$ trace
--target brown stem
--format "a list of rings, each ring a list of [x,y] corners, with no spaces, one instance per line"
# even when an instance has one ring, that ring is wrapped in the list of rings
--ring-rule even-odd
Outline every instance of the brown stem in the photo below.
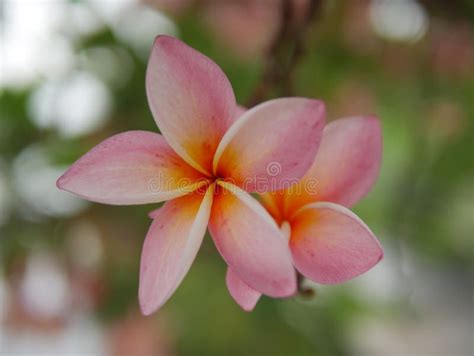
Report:
[[[277,90],[283,95],[288,96],[292,94],[293,90],[293,74],[299,60],[305,51],[305,39],[310,25],[314,19],[322,2],[321,0],[311,0],[306,15],[301,24],[297,25],[292,0],[282,0],[281,4],[280,19],[280,26],[274,39],[269,47],[264,64],[264,68],[262,78],[247,103],[247,106],[251,107],[259,103],[269,96],[272,90]],[[288,56],[288,49],[290,52]]]
[[[282,94],[286,96],[292,95],[294,90],[293,86],[294,80],[294,73],[298,63],[304,54],[306,50],[305,42],[310,26],[315,19],[321,7],[322,1],[320,0],[311,0],[301,26],[295,28],[294,35],[293,34],[294,42],[293,50],[288,61],[286,73],[282,79]]]
[[[247,103],[247,107],[251,107],[259,103],[265,99],[274,85],[278,76],[279,66],[279,58],[287,38],[289,36],[293,11],[292,6],[292,0],[281,0],[280,15],[280,26],[273,40],[270,45],[266,55],[263,67],[264,67],[262,78],[260,82],[256,87],[253,93]]]
[[[316,294],[316,290],[312,288],[303,285],[305,277],[299,272],[297,272],[297,281],[298,291],[299,295],[303,297],[308,299],[313,298]]]

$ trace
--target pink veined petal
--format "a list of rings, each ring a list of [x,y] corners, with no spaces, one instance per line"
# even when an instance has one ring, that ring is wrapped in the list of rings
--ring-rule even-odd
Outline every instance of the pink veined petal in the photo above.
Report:
[[[207,182],[206,177],[190,166],[174,152],[161,135],[145,131],[128,131],[111,137],[96,146],[74,163],[57,181],[58,187],[92,201],[119,205],[153,203],[167,200],[190,193]]]
[[[171,296],[184,278],[196,256],[202,242],[206,229],[211,209],[214,185],[210,185],[205,195],[194,193],[168,202],[154,214],[154,220],[147,234],[142,251],[140,271],[139,298],[142,313],[148,315],[160,308]]]
[[[210,59],[177,39],[167,36],[157,36],[149,59],[146,77],[146,87],[149,104],[157,125],[168,142],[182,158],[199,171],[208,174],[212,173],[212,159],[219,143],[224,134],[234,121],[234,112],[236,104],[234,94],[228,79],[220,68]]]
[[[325,110],[324,105],[321,101],[302,98],[283,98],[268,101],[249,110],[239,118],[227,132],[220,143],[214,158],[214,171],[217,176],[223,177],[247,191],[252,192],[257,191],[261,193],[286,188],[298,181],[306,172],[314,161],[321,137],[325,119]]]
[[[209,229],[218,250],[231,269],[247,284],[252,288],[262,293],[275,297],[283,297],[293,295],[296,290],[296,279],[290,252],[275,222],[259,203],[247,193],[239,188],[223,181],[218,181],[218,191],[214,198],[209,225]]]
[[[226,276],[226,282],[229,292],[232,297],[241,308],[246,311],[252,311],[256,305],[261,295],[261,293],[255,290],[246,284],[232,269],[228,268]]]
[[[308,204],[297,212],[291,222],[291,234],[290,245],[295,266],[303,275],[318,283],[325,284],[335,284],[342,283],[356,277],[370,269],[383,258],[383,249],[369,228],[353,213],[349,209],[337,204],[325,202]]]
[[[350,207],[368,193],[376,181],[380,169],[382,153],[382,138],[380,124],[377,118],[369,116],[361,116],[342,119],[329,123],[324,130],[323,137],[314,163],[299,183],[299,189],[295,186],[289,189],[285,201],[288,214],[309,203],[317,201],[328,201]]]

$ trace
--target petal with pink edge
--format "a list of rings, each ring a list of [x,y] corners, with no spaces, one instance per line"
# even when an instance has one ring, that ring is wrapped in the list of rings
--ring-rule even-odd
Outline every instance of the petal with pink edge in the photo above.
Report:
[[[357,202],[370,191],[378,176],[380,168],[382,153],[382,138],[379,120],[373,116],[340,119],[328,124],[324,130],[323,137],[315,161],[298,185],[290,188],[286,201],[286,208],[289,214],[305,204],[317,201],[328,201],[350,207]]]
[[[228,290],[232,297],[241,308],[246,311],[252,311],[256,305],[261,295],[261,293],[255,290],[246,284],[232,269],[228,268],[226,276],[226,282]]]
[[[235,119],[237,119],[245,113],[248,109],[246,107],[237,104],[236,109],[235,107],[234,115]]]
[[[262,293],[275,297],[283,297],[293,295],[296,290],[296,279],[290,252],[287,244],[273,219],[258,202],[247,193],[239,188],[229,183],[219,181],[216,196],[215,194],[209,225],[209,229],[218,250],[231,269],[247,284],[252,288]]]
[[[356,277],[370,269],[383,258],[383,249],[369,228],[353,213],[348,209],[340,205],[324,202],[307,205],[298,211],[291,222],[291,233],[290,246],[293,256],[295,267],[305,276],[318,283],[325,284],[335,284],[342,283]]]
[[[235,120],[234,115],[236,104],[234,94],[228,79],[220,68],[210,59],[177,39],[167,36],[157,36],[149,59],[146,77],[146,87],[149,104],[157,125],[168,142],[182,158],[195,168],[204,173],[211,173],[213,156],[223,135]]]
[[[218,176],[229,179],[233,183],[247,191],[252,192],[257,191],[261,193],[285,188],[298,181],[306,172],[314,161],[321,137],[325,119],[325,110],[324,105],[321,101],[302,98],[282,98],[268,101],[249,110],[238,119],[225,135],[220,143],[214,158],[214,171]]]
[[[194,260],[203,240],[210,214],[213,194],[213,185],[211,185],[204,196],[196,193],[167,202],[164,206],[155,213],[153,222],[147,234],[143,247],[141,258],[139,290],[139,300],[143,314],[148,315],[160,308],[171,296],[184,278]]]
[[[73,164],[57,182],[58,187],[92,201],[110,204],[122,205],[152,203],[167,200],[190,193],[207,182],[206,177],[190,166],[175,153],[160,134],[144,131],[129,131],[110,137],[92,149]]]

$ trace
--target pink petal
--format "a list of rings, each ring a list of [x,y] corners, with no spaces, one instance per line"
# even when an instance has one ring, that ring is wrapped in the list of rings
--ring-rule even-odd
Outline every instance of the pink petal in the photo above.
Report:
[[[245,107],[241,105],[237,105],[234,112],[235,118],[237,119],[245,113],[248,109]]]
[[[322,133],[325,113],[324,104],[320,101],[301,98],[284,98],[269,101],[252,108],[239,118],[226,134],[219,145],[214,161],[214,172],[249,192],[263,192],[281,189],[289,186],[299,180],[313,163]]]
[[[302,208],[294,217],[291,223],[292,228],[290,246],[296,268],[304,275],[314,281],[323,284],[334,284],[341,283],[356,277],[370,269],[383,258],[383,250],[376,238],[367,226],[353,213],[348,208],[332,203],[322,202],[310,204]]]
[[[328,201],[350,207],[368,193],[376,181],[380,168],[382,153],[382,140],[380,124],[376,117],[353,117],[352,118],[340,119],[330,123],[326,127],[323,134],[323,138],[314,163],[298,185],[304,189],[296,189],[292,187],[294,192],[287,197],[287,211],[294,211],[308,203],[318,201]]]
[[[214,199],[209,225],[209,229],[218,250],[231,269],[247,284],[252,288],[262,293],[276,297],[282,297],[294,294],[296,290],[296,280],[290,252],[288,246],[274,221],[259,203],[246,192],[229,183],[219,181],[218,191]]]
[[[212,184],[205,195],[194,193],[168,202],[154,215],[154,219],[146,237],[143,247],[141,259],[139,294],[140,304],[143,314],[148,315],[160,308],[171,296],[184,278],[196,256],[203,239],[211,210],[213,190]]]
[[[234,121],[234,112],[236,104],[232,88],[227,78],[220,68],[210,59],[177,39],[167,36],[157,36],[149,59],[146,77],[146,85],[149,104],[156,122],[167,141],[183,159],[195,168],[204,173],[211,173],[213,156],[220,141],[224,134]]]
[[[207,182],[206,177],[191,167],[174,152],[161,135],[145,131],[129,131],[110,137],[92,149],[73,164],[57,182],[58,188],[68,191],[89,200],[102,203],[123,205],[151,203],[163,201],[187,194],[191,192]]]
[[[288,218],[283,214],[286,203],[285,201],[287,193],[284,189],[279,191],[275,191],[264,193],[259,195],[260,201],[264,207],[271,215],[274,218],[278,225],[279,225]]]
[[[236,302],[243,310],[248,311],[252,311],[256,305],[261,295],[261,293],[253,289],[244,282],[232,269],[228,268],[226,276],[226,283],[229,291],[231,295]]]

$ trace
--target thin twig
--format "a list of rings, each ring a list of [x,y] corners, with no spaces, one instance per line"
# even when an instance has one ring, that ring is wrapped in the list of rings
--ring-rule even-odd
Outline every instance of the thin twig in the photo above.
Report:
[[[315,19],[321,7],[322,1],[320,0],[311,0],[301,26],[296,27],[294,32],[294,46],[287,65],[287,69],[284,77],[282,79],[282,95],[291,96],[293,92],[294,74],[295,70],[299,61],[303,56],[306,50],[305,42],[311,25]]]
[[[303,285],[305,278],[301,273],[297,271],[297,282],[298,294],[303,297],[309,299],[313,298],[316,294],[316,290],[313,288],[306,286]]]
[[[263,67],[265,68],[260,82],[256,87],[253,93],[247,103],[247,107],[251,107],[261,102],[264,98],[268,96],[268,93],[275,84],[279,69],[279,59],[282,48],[286,42],[287,37],[289,37],[293,10],[292,7],[291,0],[282,0],[280,10],[280,26],[274,39],[270,45],[267,53]]]
[[[248,101],[247,106],[254,106],[269,96],[272,91],[277,91],[283,95],[291,95],[293,91],[293,74],[299,60],[305,51],[305,39],[309,28],[321,6],[321,0],[311,0],[304,20],[299,24],[297,24],[292,0],[282,0],[281,4],[280,19],[280,26],[274,39],[269,47],[264,64],[264,71],[260,82]]]

